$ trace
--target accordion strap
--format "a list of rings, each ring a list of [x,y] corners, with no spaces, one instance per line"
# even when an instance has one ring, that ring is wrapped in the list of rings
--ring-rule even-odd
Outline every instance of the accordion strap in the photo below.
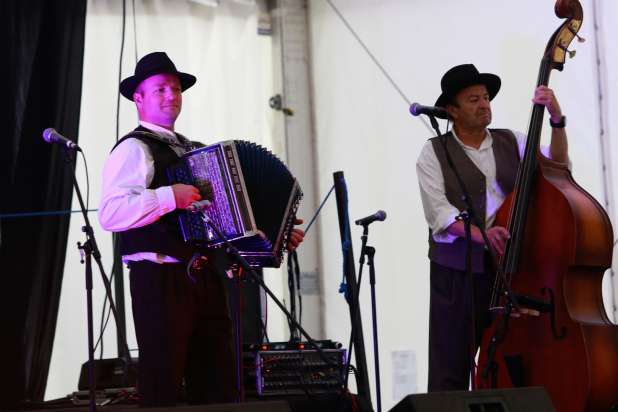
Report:
[[[137,129],[131,132],[124,136],[120,141],[130,138],[135,138],[142,139],[144,138],[153,139],[171,146],[180,147],[186,152],[193,150],[197,148],[206,146],[203,143],[195,141],[191,141],[184,136],[179,133],[175,133],[177,140],[167,136],[150,131],[142,130]]]

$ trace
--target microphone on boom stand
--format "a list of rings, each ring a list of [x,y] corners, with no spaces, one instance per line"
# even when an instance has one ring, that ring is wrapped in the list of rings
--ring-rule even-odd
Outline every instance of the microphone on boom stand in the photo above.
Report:
[[[413,103],[409,109],[410,113],[414,116],[418,116],[422,114],[427,115],[431,117],[436,117],[442,119],[448,119],[449,117],[448,113],[445,108],[432,106],[428,106],[422,105],[418,103]]]

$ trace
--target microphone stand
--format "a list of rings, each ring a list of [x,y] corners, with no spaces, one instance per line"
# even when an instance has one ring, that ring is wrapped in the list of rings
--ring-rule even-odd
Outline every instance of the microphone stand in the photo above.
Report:
[[[296,318],[301,321],[300,315],[298,319],[296,313],[296,294],[298,291],[299,304],[303,304],[300,300],[300,289],[299,268],[296,253],[295,251],[288,254],[287,270],[288,272],[288,286],[290,301],[290,312],[294,318]],[[300,337],[297,330],[293,325],[289,324],[290,335],[289,342],[300,342]]]
[[[466,242],[466,260],[465,264],[466,270],[466,275],[469,279],[470,289],[470,294],[472,306],[471,317],[471,335],[470,354],[469,352],[471,369],[470,370],[470,378],[472,390],[476,390],[476,383],[474,377],[474,372],[476,345],[476,302],[475,279],[472,269],[472,247],[471,224],[471,215],[466,209],[458,215],[456,219],[464,222],[464,230]]]
[[[307,340],[326,364],[335,368],[338,366],[327,358],[323,350],[290,313],[283,304],[266,285],[263,280],[255,271],[234,245],[229,241],[225,235],[205,212],[206,204],[194,209],[200,214],[203,221],[210,226],[210,227],[225,246],[227,254],[235,260],[243,269],[243,273],[247,273],[266,293],[282,311],[285,315],[289,323],[301,333]],[[238,394],[241,394],[242,378],[242,367],[240,366],[241,355],[239,346],[237,341],[236,345]]]
[[[71,172],[73,184],[80,206],[85,225],[81,227],[86,236],[86,240],[83,244],[77,243],[80,254],[80,263],[85,263],[85,278],[87,301],[88,354],[89,409],[91,412],[96,411],[95,383],[94,370],[94,339],[92,293],[93,284],[92,279],[92,256],[95,259],[104,284],[106,292],[115,321],[117,322],[118,316],[112,296],[110,283],[105,273],[101,260],[101,255],[97,245],[93,229],[90,223],[87,212],[79,186],[77,181],[74,167],[71,168],[74,158],[70,155],[76,153],[69,148],[65,148],[66,162]],[[124,378],[128,380],[128,365],[130,361],[130,354],[124,332],[119,328],[120,339],[124,344],[122,348],[124,352]]]
[[[235,344],[236,368],[237,403],[244,401],[244,394],[242,382],[242,324],[241,326],[242,318],[241,313],[242,309],[241,300],[241,276],[244,271],[242,270],[232,270],[233,276],[233,291],[232,296],[234,311],[233,319],[234,327]]]
[[[367,264],[369,268],[370,283],[372,314],[373,338],[376,390],[377,412],[381,412],[381,390],[380,379],[379,356],[379,352],[377,326],[377,316],[375,286],[375,272],[374,257],[376,249],[373,247],[367,245],[368,233],[368,227],[370,223],[365,223],[363,226],[362,245],[360,262],[361,268],[364,263],[365,255],[367,258]],[[358,293],[356,295],[356,304],[358,305],[359,294],[360,290],[360,276]]]
[[[472,311],[471,315],[472,321],[472,338],[470,348],[471,364],[471,380],[472,388],[476,390],[476,385],[473,378],[474,370],[474,359],[476,352],[476,306],[474,286],[475,285],[474,276],[472,272],[471,263],[472,242],[471,239],[471,221],[478,227],[489,252],[496,271],[496,275],[502,280],[504,290],[503,293],[506,300],[505,316],[502,323],[492,338],[488,351],[488,362],[482,375],[484,380],[494,365],[493,359],[497,344],[503,340],[507,326],[509,317],[513,309],[519,309],[519,305],[502,268],[498,263],[498,259],[488,239],[485,227],[475,210],[465,184],[452,159],[448,150],[446,136],[441,133],[439,127],[438,123],[434,115],[428,115],[432,127],[435,131],[443,147],[449,167],[453,172],[463,195],[463,199],[466,204],[466,210],[461,213],[456,219],[464,221],[465,236],[467,244],[466,253],[466,275],[470,279]]]

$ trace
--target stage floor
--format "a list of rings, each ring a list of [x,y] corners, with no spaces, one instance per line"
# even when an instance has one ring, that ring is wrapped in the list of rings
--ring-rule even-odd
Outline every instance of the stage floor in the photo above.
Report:
[[[236,404],[191,405],[181,405],[172,407],[140,408],[137,404],[129,405],[116,404],[112,405],[97,406],[97,411],[120,412],[134,412],[146,410],[150,412],[237,412],[270,412],[291,412],[292,410],[288,401],[279,400],[281,401],[269,401],[247,402]],[[47,412],[51,411],[58,412],[89,412],[88,404],[79,406],[72,405],[49,404],[51,405],[38,405],[39,407],[44,406],[44,409],[26,409],[31,412]]]
[[[279,397],[275,399],[254,400],[240,403],[236,403],[205,405],[181,405],[169,407],[141,408],[136,404],[117,403],[97,406],[97,411],[118,412],[135,412],[139,411],[158,412],[313,412],[317,411],[322,412],[350,412],[354,410],[363,412],[372,410],[361,404],[355,395],[344,396],[337,394],[324,395],[298,396]],[[76,405],[68,398],[56,400],[42,404],[30,405],[26,408],[19,409],[20,411],[39,412],[88,412],[89,408],[87,404]]]

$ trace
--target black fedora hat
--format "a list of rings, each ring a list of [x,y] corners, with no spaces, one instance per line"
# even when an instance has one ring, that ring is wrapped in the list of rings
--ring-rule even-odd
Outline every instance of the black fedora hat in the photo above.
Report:
[[[498,76],[490,73],[480,73],[473,64],[462,64],[452,68],[445,73],[441,80],[441,85],[442,93],[435,102],[434,106],[440,107],[444,107],[462,90],[468,87],[481,84],[486,86],[491,101],[494,98],[500,89],[501,81]]]
[[[154,75],[166,73],[176,75],[180,81],[182,92],[194,85],[196,81],[196,77],[190,74],[179,72],[176,68],[174,64],[165,52],[153,52],[142,57],[138,62],[135,69],[134,75],[124,79],[119,86],[121,94],[128,99],[133,101],[133,94],[140,83],[144,80]]]

